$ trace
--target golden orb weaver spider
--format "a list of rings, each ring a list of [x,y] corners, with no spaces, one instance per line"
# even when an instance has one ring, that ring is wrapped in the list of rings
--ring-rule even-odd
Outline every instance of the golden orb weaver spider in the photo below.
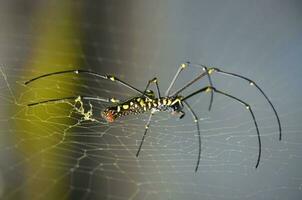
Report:
[[[261,155],[261,140],[257,122],[254,114],[249,104],[238,98],[225,92],[219,90],[214,87],[210,76],[215,72],[220,74],[238,78],[247,81],[251,85],[256,87],[258,91],[262,94],[270,105],[276,117],[279,129],[279,140],[281,140],[281,125],[279,117],[276,110],[270,100],[261,88],[252,80],[244,76],[226,71],[213,67],[209,68],[204,65],[187,62],[180,65],[180,66],[173,78],[164,96],[161,96],[157,78],[148,81],[148,83],[144,91],[140,90],[121,80],[116,77],[109,75],[102,75],[98,73],[87,70],[68,70],[55,72],[42,75],[31,79],[23,83],[27,85],[39,79],[55,75],[68,73],[83,74],[88,74],[103,79],[110,80],[139,93],[139,95],[130,99],[130,100],[120,103],[120,101],[114,98],[108,99],[98,97],[80,96],[81,99],[99,101],[109,103],[116,103],[116,105],[108,107],[101,112],[101,116],[110,124],[120,117],[132,114],[138,114],[148,112],[150,113],[139,147],[135,156],[138,157],[142,147],[146,135],[149,128],[152,117],[156,112],[170,112],[171,114],[179,116],[180,120],[185,115],[184,108],[192,115],[198,134],[198,140],[199,148],[197,161],[195,169],[196,173],[199,166],[201,154],[201,138],[199,124],[197,116],[186,100],[200,93],[206,92],[210,92],[211,94],[210,104],[208,109],[211,110],[214,92],[221,94],[234,100],[245,106],[249,111],[252,117],[256,129],[258,140],[258,156],[255,168],[259,166]],[[200,67],[203,71],[193,79],[171,94],[171,89],[182,70],[183,70],[189,66]],[[181,92],[205,76],[208,76],[209,85],[198,90],[186,96],[179,95]],[[79,98],[79,96],[75,97],[67,97],[55,99],[51,99],[34,103],[28,104],[28,106],[33,106],[46,103]],[[156,84],[157,96],[155,96],[154,92],[148,89],[151,83]]]

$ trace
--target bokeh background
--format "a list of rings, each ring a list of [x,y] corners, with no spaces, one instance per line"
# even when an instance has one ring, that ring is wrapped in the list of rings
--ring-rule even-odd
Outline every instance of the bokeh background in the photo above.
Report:
[[[113,0],[89,1],[33,1],[12,0],[0,2],[0,174],[0,199],[200,199],[302,199],[302,124],[301,90],[302,16],[302,2],[298,0],[281,1],[277,0],[257,1],[234,0],[226,1],[207,0],[195,1],[168,0],[164,1]],[[227,71],[242,74],[256,81],[268,95],[279,113],[283,130],[283,140],[278,142],[278,126],[272,111],[263,97],[246,82],[214,74],[213,79],[215,86],[249,102],[255,112],[262,138],[262,157],[259,168],[255,170],[258,148],[255,128],[247,111],[239,104],[216,94],[212,111],[208,112],[209,97],[203,94],[189,101],[200,118],[202,138],[202,158],[198,173],[194,172],[198,149],[195,126],[189,114],[182,121],[162,112],[154,118],[140,157],[136,159],[135,154],[144,129],[147,115],[125,118],[111,125],[98,121],[85,121],[79,113],[81,107],[86,113],[92,106],[94,116],[100,121],[99,112],[108,105],[85,101],[83,106],[72,102],[50,104],[29,108],[26,104],[42,100],[67,96],[90,95],[127,99],[137,94],[118,86],[86,75],[80,76],[71,74],[52,77],[24,86],[23,82],[35,76],[60,70],[77,69],[87,69],[103,74],[113,74],[143,91],[148,80],[158,76],[162,94],[168,86],[179,65],[185,61],[218,67]],[[191,68],[182,74],[174,89],[190,80],[201,71],[197,68]],[[187,91],[187,93],[208,84],[204,79]]]

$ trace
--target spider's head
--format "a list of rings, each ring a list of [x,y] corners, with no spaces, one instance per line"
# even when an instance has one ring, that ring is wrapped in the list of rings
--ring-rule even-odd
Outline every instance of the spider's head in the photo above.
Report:
[[[184,97],[180,96],[177,96],[173,102],[174,102],[172,106],[171,105],[172,110],[171,114],[174,116],[179,117],[181,119],[185,116],[185,112],[181,111],[183,110],[183,104],[181,100]]]
[[[117,116],[117,111],[113,108],[108,108],[104,110],[101,112],[101,115],[106,121],[110,123],[114,122],[118,115]]]

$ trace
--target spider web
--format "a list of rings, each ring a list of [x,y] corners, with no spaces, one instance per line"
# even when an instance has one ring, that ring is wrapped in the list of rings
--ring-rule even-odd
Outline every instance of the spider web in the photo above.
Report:
[[[216,87],[248,102],[254,110],[259,127],[262,141],[262,155],[259,168],[255,169],[258,152],[257,136],[251,116],[243,106],[232,100],[218,94],[214,94],[214,103],[211,112],[207,111],[209,104],[209,94],[198,95],[188,101],[199,118],[202,138],[202,152],[199,170],[194,173],[198,152],[198,140],[196,127],[189,113],[181,120],[167,113],[156,113],[153,118],[139,157],[135,157],[149,114],[124,117],[113,123],[107,123],[101,117],[100,112],[111,104],[79,99],[44,104],[28,107],[27,104],[49,99],[72,96],[99,96],[103,98],[114,97],[123,101],[139,95],[112,82],[87,75],[68,74],[48,77],[24,86],[24,81],[41,74],[58,70],[74,69],[74,65],[63,65],[59,62],[54,64],[56,69],[21,67],[26,61],[15,57],[14,52],[21,54],[31,48],[24,44],[16,44],[8,42],[3,46],[14,48],[2,61],[0,77],[0,196],[4,199],[300,199],[302,187],[301,164],[301,95],[299,89],[301,70],[293,67],[295,63],[286,61],[295,59],[297,56],[282,58],[280,64],[270,63],[277,72],[282,72],[271,77],[271,68],[251,67],[239,67],[240,61],[232,68],[222,68],[226,70],[257,78],[256,82],[264,89],[276,107],[281,119],[284,139],[278,142],[278,128],[276,120],[271,109],[257,90],[244,81],[216,75],[212,77]],[[138,59],[125,57],[117,53],[123,50],[122,41],[113,40],[108,47],[91,35],[87,45],[102,52],[88,52],[84,60],[112,67],[104,68],[85,67],[85,69],[104,74],[113,74],[141,90],[145,88],[147,81],[155,76],[159,78],[160,88],[163,95],[177,69],[176,61],[165,61],[159,56],[164,51],[154,46],[158,53],[150,53],[153,44],[145,43],[150,48],[143,53],[139,52],[140,46],[134,42],[131,54],[143,57]],[[202,71],[196,67],[183,72],[173,88],[174,92]],[[206,78],[184,91],[183,96],[209,83]],[[97,23],[85,21],[80,27],[92,33],[97,27]],[[122,29],[116,24],[108,27],[110,34],[118,34]],[[292,63],[289,71],[283,71],[283,63]],[[111,57],[102,51],[103,48],[117,54]],[[106,11],[115,10],[114,6],[107,2]],[[13,37],[26,37],[31,38],[26,32]],[[46,61],[30,62],[45,66]],[[139,28],[130,33],[139,34]],[[54,18],[48,20],[56,25]],[[174,56],[168,55],[169,59],[175,60]],[[302,51],[297,47],[293,52]],[[60,22],[58,26],[68,26]],[[56,49],[56,53],[65,53]],[[3,38],[11,38],[4,34]],[[82,56],[77,51],[76,56]]]
[[[69,75],[48,78],[47,85],[43,84],[44,80],[38,81],[27,86],[23,86],[22,79],[15,83],[24,88],[24,92],[17,96],[9,81],[7,69],[2,67],[2,97],[2,107],[16,106],[15,110],[0,121],[10,124],[1,134],[3,143],[1,152],[5,155],[10,157],[10,162],[3,163],[3,174],[8,180],[15,179],[19,188],[4,186],[8,192],[5,197],[13,198],[27,188],[28,182],[47,182],[48,186],[34,198],[44,198],[46,194],[67,182],[68,186],[64,189],[63,194],[81,194],[83,198],[100,197],[116,199],[133,199],[161,197],[168,198],[185,198],[189,193],[192,198],[203,196],[215,196],[214,190],[219,189],[225,191],[224,198],[231,198],[234,192],[240,200],[243,191],[229,187],[226,183],[214,185],[207,181],[201,181],[210,176],[223,176],[227,179],[231,176],[235,182],[242,182],[236,178],[253,178],[256,171],[254,167],[258,149],[255,128],[248,113],[241,105],[215,94],[214,107],[211,113],[207,111],[209,96],[199,96],[193,100],[189,101],[193,108],[198,114],[205,113],[199,120],[201,125],[202,143],[202,157],[198,173],[194,172],[198,152],[197,131],[189,113],[182,121],[166,113],[157,113],[153,119],[139,158],[135,157],[136,152],[144,130],[148,114],[124,117],[113,123],[107,123],[100,117],[100,113],[108,104],[78,99],[40,105],[29,107],[25,104],[51,98],[40,95],[41,91],[45,94],[55,92],[57,97],[66,92],[73,95],[80,91],[81,95],[91,96],[97,94],[101,94],[105,97],[113,96],[125,100],[136,95],[119,87],[115,88],[105,81],[85,77],[80,78]],[[285,170],[288,162],[278,162],[278,158],[287,150],[277,139],[277,125],[267,106],[256,106],[256,112],[270,113],[257,118],[260,124],[263,143],[263,156],[259,167],[264,168],[271,163],[275,165],[275,173]],[[34,162],[35,174],[23,174],[24,168]],[[64,91],[71,84],[77,84],[78,91],[69,90]],[[49,177],[46,170],[53,170],[57,173]],[[26,96],[35,97],[35,101],[26,99]],[[29,131],[22,127],[30,127]],[[32,130],[40,130],[33,134]],[[251,197],[258,194],[250,193]],[[86,114],[92,112],[91,116]]]

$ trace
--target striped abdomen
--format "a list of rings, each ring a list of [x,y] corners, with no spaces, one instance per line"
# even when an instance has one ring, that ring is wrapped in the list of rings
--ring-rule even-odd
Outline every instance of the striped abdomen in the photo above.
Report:
[[[181,100],[181,96],[176,96],[178,97],[168,97],[156,98],[136,97],[130,100],[112,107],[106,108],[101,114],[104,119],[109,122],[113,122],[116,119],[123,116],[143,113],[149,111],[155,112],[158,111],[165,111],[169,112],[180,111],[182,107]]]

